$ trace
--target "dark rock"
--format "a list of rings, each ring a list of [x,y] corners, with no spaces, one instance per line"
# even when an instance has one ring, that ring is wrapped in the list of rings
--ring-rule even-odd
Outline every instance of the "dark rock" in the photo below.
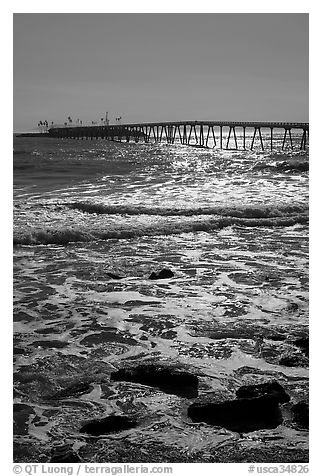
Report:
[[[137,421],[132,420],[125,416],[118,416],[112,415],[102,419],[93,420],[85,424],[80,430],[81,433],[85,433],[97,436],[110,433],[115,432],[126,430],[134,427],[137,425]]]
[[[184,396],[188,398],[195,398],[198,394],[198,377],[184,370],[166,367],[164,365],[148,364],[144,364],[136,367],[132,367],[121,369],[111,374],[111,379],[117,381],[126,381],[139,383],[161,389],[166,393]]]
[[[60,445],[52,449],[50,463],[74,463],[81,462],[81,460],[77,453],[74,451],[72,449],[69,445]]]
[[[14,421],[13,430],[14,434],[19,435],[28,435],[28,429],[29,423],[31,416],[35,414],[33,408],[25,404],[17,403],[13,405],[13,417]]]
[[[13,350],[13,355],[22,355],[26,353],[24,349],[18,347],[14,347]]]
[[[283,387],[276,381],[273,381],[255,385],[246,385],[239,388],[236,392],[237,398],[254,398],[266,395],[273,397],[280,403],[285,403],[290,401],[290,397],[285,391]]]
[[[109,277],[113,279],[118,280],[123,279],[123,277],[115,274],[114,273],[106,272],[105,274]]]
[[[309,356],[309,338],[307,337],[302,337],[304,338],[299,338],[294,341],[293,344],[301,349],[303,353],[307,356]]]
[[[48,394],[44,396],[45,399],[50,400],[54,400],[78,396],[88,392],[92,389],[92,385],[90,383],[86,382],[78,382],[52,394]]]
[[[47,328],[43,328],[35,330],[35,333],[39,334],[46,335],[54,333],[57,334],[61,333],[61,330],[58,326],[57,328],[53,327],[45,327]]]
[[[222,403],[217,403],[201,404],[195,403],[189,406],[188,411],[188,416],[195,422],[204,422],[213,425],[223,427],[229,430],[244,433],[254,431],[261,429],[270,429],[275,428],[282,423],[282,416],[276,398],[266,395],[249,399],[244,398],[235,400],[226,401]]]
[[[309,427],[309,406],[308,402],[304,401],[301,401],[293,405],[291,409],[294,416],[294,422],[300,426],[301,427],[308,429]]]
[[[41,341],[35,341],[28,345],[31,345],[35,347],[52,348],[63,348],[69,345],[68,342],[65,342],[57,340],[45,340]]]
[[[279,363],[280,365],[288,367],[295,367],[308,366],[308,359],[302,355],[298,354],[286,354],[280,358]]]
[[[287,336],[282,334],[274,333],[276,334],[267,335],[267,337],[265,338],[275,341],[281,341],[286,340]]]
[[[80,344],[91,347],[97,344],[103,344],[109,342],[113,342],[122,344],[133,345],[137,345],[137,341],[130,337],[125,334],[113,331],[102,331],[102,332],[90,334],[82,339]]]
[[[158,273],[152,272],[150,276],[149,275],[149,279],[153,280],[162,279],[166,279],[174,277],[174,273],[169,269],[165,269],[167,268],[163,269]]]
[[[293,302],[287,305],[286,310],[289,312],[295,312],[299,310],[299,305],[297,303]]]
[[[161,338],[166,339],[175,339],[177,336],[177,332],[175,331],[169,330],[165,332],[163,332],[160,336]]]

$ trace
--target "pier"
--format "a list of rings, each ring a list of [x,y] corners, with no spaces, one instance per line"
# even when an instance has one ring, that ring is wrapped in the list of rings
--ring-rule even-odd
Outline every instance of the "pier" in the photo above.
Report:
[[[271,122],[189,121],[177,121],[175,122],[161,122],[106,125],[53,127],[48,130],[48,137],[76,139],[85,140],[102,139],[119,142],[152,143],[165,142],[169,144],[179,143],[183,145],[205,148],[209,148],[209,143],[212,142],[214,148],[230,150],[247,149],[253,150],[254,146],[259,145],[262,150],[277,148],[283,149],[288,145],[293,149],[305,150],[308,144],[309,132],[309,123]],[[247,132],[251,134],[250,144],[246,144]],[[283,134],[276,134],[277,130],[282,130]]]

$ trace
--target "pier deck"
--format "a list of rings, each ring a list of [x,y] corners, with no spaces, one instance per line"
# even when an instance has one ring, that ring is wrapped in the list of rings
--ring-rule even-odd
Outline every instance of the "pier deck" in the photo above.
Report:
[[[246,130],[251,130],[252,134],[250,149],[253,150],[257,135],[262,151],[267,145],[272,150],[280,145],[282,150],[288,142],[292,149],[296,146],[301,150],[306,150],[309,136],[309,123],[281,122],[256,122],[212,121],[176,121],[174,122],[160,122],[107,125],[75,126],[53,127],[47,132],[50,137],[82,139],[104,139],[112,141],[125,142],[133,141],[137,143],[141,141],[145,143],[165,141],[170,144],[178,142],[184,145],[208,148],[211,140],[214,146],[223,149],[246,149]],[[283,139],[274,137],[274,130],[280,130],[284,130]],[[292,137],[292,130],[301,130],[300,139]],[[262,130],[269,130],[269,136],[263,140]],[[236,127],[241,133],[237,140]],[[232,141],[235,147],[230,147]]]

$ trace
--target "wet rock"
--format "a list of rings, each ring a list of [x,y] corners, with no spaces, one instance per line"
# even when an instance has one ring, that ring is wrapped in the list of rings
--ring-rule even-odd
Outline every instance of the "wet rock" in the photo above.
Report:
[[[13,355],[22,355],[26,353],[24,349],[18,347],[14,347],[13,350]]]
[[[306,356],[309,356],[309,337],[303,337],[295,340],[293,343],[295,346],[299,347]]]
[[[123,279],[123,277],[115,274],[114,273],[106,272],[105,274],[109,277],[113,279],[118,280]]]
[[[34,319],[34,317],[33,316],[28,314],[28,313],[22,311],[18,311],[13,313],[13,321],[16,322],[22,321],[29,322],[33,321]]]
[[[293,405],[291,409],[292,412],[294,417],[294,422],[300,426],[300,427],[308,429],[309,427],[309,403],[303,400]]]
[[[14,434],[19,435],[28,435],[28,427],[31,416],[35,414],[33,408],[28,405],[20,403],[13,404],[13,417],[14,421],[13,430]]]
[[[290,367],[297,367],[308,366],[308,359],[302,355],[300,354],[295,353],[293,354],[286,354],[281,357],[279,361],[279,364],[283,366]]]
[[[47,328],[43,328],[37,329],[36,328],[35,333],[45,335],[54,333],[58,334],[61,333],[61,329],[58,327],[59,328],[51,327],[45,327]]]
[[[254,398],[266,395],[273,397],[280,403],[285,403],[290,401],[290,397],[285,391],[283,387],[276,381],[272,381],[264,383],[255,385],[246,385],[239,388],[236,392],[237,398]]]
[[[110,331],[103,331],[99,333],[94,333],[87,336],[81,340],[80,344],[91,347],[97,344],[103,344],[108,342],[112,342],[130,345],[136,345],[137,341],[130,337],[121,333]]]
[[[31,345],[35,347],[52,348],[63,348],[69,345],[67,342],[63,342],[58,340],[45,340],[41,341],[35,341],[34,342],[29,345]]]
[[[56,447],[52,449],[50,463],[74,463],[81,462],[81,460],[77,453],[68,445],[63,444],[65,445],[56,446]]]
[[[139,383],[150,386],[159,388],[166,393],[184,396],[188,398],[195,398],[198,394],[198,380],[197,376],[183,370],[154,364],[145,364],[137,366],[121,369],[111,374],[111,379],[117,381],[126,381]]]
[[[272,334],[268,334],[266,337],[267,339],[275,341],[283,341],[287,339],[287,336],[283,334],[274,333]]]
[[[160,336],[161,338],[166,339],[175,339],[177,336],[177,332],[175,331],[169,330],[165,332],[163,332]]]
[[[85,433],[96,436],[126,430],[137,426],[137,422],[125,416],[120,416],[112,415],[102,419],[92,420],[81,427],[80,432]]]
[[[81,395],[87,393],[93,388],[91,384],[87,382],[78,382],[52,394],[48,394],[44,396],[45,399],[50,400],[57,400]]]
[[[150,276],[149,277],[150,280],[165,279],[171,278],[174,277],[174,273],[169,269],[165,269],[167,268],[163,269],[158,273],[152,272]]]
[[[291,313],[294,312],[298,311],[299,309],[299,305],[297,303],[293,302],[289,303],[286,307],[286,311]]]
[[[229,430],[244,433],[254,431],[261,429],[270,429],[275,428],[282,423],[282,416],[276,398],[266,395],[248,399],[244,398],[226,401],[221,403],[213,403],[203,404],[195,403],[189,406],[188,411],[188,416],[195,422],[201,422],[225,428]]]

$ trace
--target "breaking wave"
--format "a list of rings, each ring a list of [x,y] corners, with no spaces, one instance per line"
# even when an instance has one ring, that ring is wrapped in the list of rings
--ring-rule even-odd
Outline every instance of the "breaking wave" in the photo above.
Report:
[[[277,161],[269,163],[265,162],[261,162],[254,165],[253,170],[261,170],[283,172],[304,172],[309,171],[309,160],[284,160],[282,161]]]
[[[45,245],[50,244],[64,245],[74,242],[87,242],[112,239],[129,239],[144,236],[150,236],[171,235],[194,232],[210,232],[231,226],[254,227],[285,227],[308,223],[308,214],[294,214],[287,216],[280,216],[261,218],[242,218],[231,216],[212,217],[210,218],[200,217],[193,219],[183,220],[179,218],[170,222],[165,219],[158,220],[157,222],[144,224],[140,223],[136,225],[132,223],[101,225],[97,228],[89,229],[85,226],[71,227],[51,228],[22,230],[14,233],[14,245],[37,245],[41,244]]]
[[[108,215],[122,215],[177,216],[184,216],[188,217],[204,215],[218,215],[225,217],[248,219],[256,218],[261,219],[267,218],[286,217],[307,214],[308,210],[307,205],[299,204],[292,204],[277,206],[264,205],[254,206],[237,206],[225,207],[221,206],[201,207],[155,207],[139,205],[109,205],[101,203],[97,203],[82,201],[79,201],[67,204],[68,208],[91,214]]]

